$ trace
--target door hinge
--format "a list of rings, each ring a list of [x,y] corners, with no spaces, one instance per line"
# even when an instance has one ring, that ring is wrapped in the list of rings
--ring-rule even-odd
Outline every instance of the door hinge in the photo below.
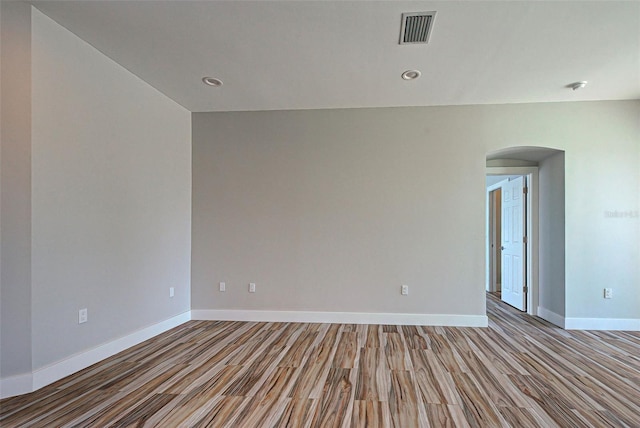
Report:
[[[528,239],[527,236],[524,236],[523,239],[523,243],[526,243],[524,244],[528,243]]]
[[[528,194],[528,187],[523,187],[523,192],[524,194]]]
[[[527,293],[528,292],[528,288],[529,287],[525,286],[523,288],[523,293]]]

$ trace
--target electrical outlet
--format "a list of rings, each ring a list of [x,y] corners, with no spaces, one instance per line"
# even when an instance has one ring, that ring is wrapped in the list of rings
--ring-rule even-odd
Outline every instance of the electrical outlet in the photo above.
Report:
[[[611,299],[613,294],[613,289],[611,288],[605,288],[604,291],[604,298],[607,299]]]
[[[249,286],[249,292],[251,293],[255,293],[256,291],[256,284],[254,283],[250,283]]]
[[[409,286],[407,285],[402,285],[401,288],[401,294],[404,295],[408,295],[409,293]]]
[[[78,315],[78,322],[79,324],[86,323],[88,320],[88,310],[85,308],[81,309],[80,308]]]
[[[170,287],[169,290],[169,296],[170,298],[174,297],[175,293],[174,287]]]
[[[225,282],[220,282],[219,285],[219,291],[221,292],[225,292],[226,290],[226,286]]]

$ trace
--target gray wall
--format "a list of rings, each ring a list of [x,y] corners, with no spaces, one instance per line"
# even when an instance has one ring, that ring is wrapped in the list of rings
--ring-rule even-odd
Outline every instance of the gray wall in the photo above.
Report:
[[[1,98],[0,195],[0,263],[1,267],[0,282],[0,378],[31,371],[31,265],[31,226],[30,222],[31,202],[31,27],[30,6],[22,2],[4,2],[0,2],[1,59],[1,80],[2,94]]]
[[[33,365],[35,369],[189,310],[190,294],[191,142],[190,113],[152,88],[35,9],[33,19],[32,252]],[[89,323],[79,325],[77,320],[79,308],[88,308]],[[175,298],[169,298],[169,287],[175,287]]]
[[[551,311],[561,316],[565,316],[565,184],[564,153],[561,152],[541,161],[539,166],[539,245],[541,249],[539,257],[539,306]]]
[[[484,314],[484,274],[485,156],[490,152],[513,146],[542,146],[566,151],[566,276],[567,316],[640,318],[639,262],[640,235],[638,218],[628,218],[618,223],[603,218],[605,209],[616,206],[637,212],[639,204],[640,101],[481,106],[227,113],[199,113],[193,115],[193,200],[192,309],[249,309],[475,314]],[[614,279],[620,298],[604,301],[601,292]],[[411,286],[410,298],[399,296],[398,288],[403,282]],[[610,263],[613,247],[624,255],[624,261]],[[247,282],[258,283],[258,294],[247,294]],[[227,293],[216,291],[219,280],[227,282]]]
[[[640,318],[640,107],[640,100],[629,103],[596,103],[596,108],[578,107],[581,117],[570,118],[578,136],[566,143],[565,160],[565,212],[566,284],[565,305],[567,318]],[[603,299],[604,287],[613,287],[615,297],[610,300]],[[608,217],[606,213],[616,211],[633,215],[628,217]],[[625,109],[631,103],[635,108]]]
[[[456,113],[473,109],[429,109],[415,109],[375,109],[265,112],[193,115],[193,199],[192,309],[249,309],[485,315],[482,281],[484,270],[484,152],[481,146],[466,148],[467,131],[455,123]],[[246,293],[247,282],[256,282],[259,290],[255,295]],[[215,292],[218,281],[227,282],[227,293]],[[399,290],[402,283],[410,286],[410,296],[401,296]],[[460,197],[456,190],[464,188],[476,189]],[[481,207],[476,215],[470,215],[469,207]],[[467,173],[457,175],[451,165]]]
[[[27,4],[2,2],[2,108],[2,378],[28,373],[190,310],[191,168],[191,126],[190,113]],[[89,310],[89,322],[78,325],[78,309]],[[169,287],[175,287],[175,298],[169,298]]]

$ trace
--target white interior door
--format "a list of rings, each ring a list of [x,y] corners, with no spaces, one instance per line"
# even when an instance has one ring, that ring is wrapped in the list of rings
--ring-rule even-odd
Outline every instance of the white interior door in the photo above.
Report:
[[[524,177],[519,177],[509,181],[502,186],[502,220],[501,233],[502,253],[501,258],[502,262],[501,271],[501,299],[505,302],[522,311],[526,310],[526,294],[524,290],[525,285],[526,269],[525,258],[526,254],[525,247],[525,223],[526,219],[525,200],[523,190],[525,186]]]

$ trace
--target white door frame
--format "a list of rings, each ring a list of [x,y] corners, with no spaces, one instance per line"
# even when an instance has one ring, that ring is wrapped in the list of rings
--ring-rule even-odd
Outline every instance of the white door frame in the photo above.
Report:
[[[539,299],[539,241],[538,237],[539,225],[539,215],[538,211],[539,193],[539,170],[537,166],[529,166],[525,167],[487,167],[484,174],[488,176],[497,175],[520,175],[527,176],[527,185],[528,189],[527,198],[527,233],[528,241],[526,245],[527,259],[527,271],[526,275],[528,288],[527,299],[527,314],[537,316],[537,311]],[[488,234],[489,228],[489,193],[499,187],[499,183],[487,188],[485,200],[486,208],[486,224],[485,243],[489,240]],[[487,287],[489,282],[490,272],[488,248],[486,250],[486,277]]]

